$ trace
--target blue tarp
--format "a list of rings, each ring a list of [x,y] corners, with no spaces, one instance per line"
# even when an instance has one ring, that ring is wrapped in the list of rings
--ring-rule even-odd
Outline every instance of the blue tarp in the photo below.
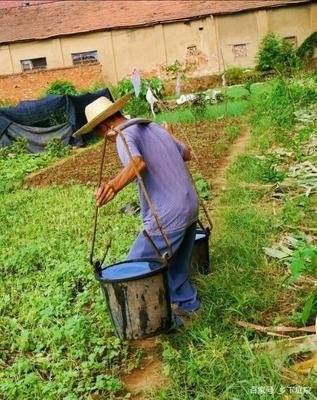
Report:
[[[103,89],[99,91],[78,96],[67,95],[59,96],[48,96],[40,100],[22,101],[16,107],[0,108],[0,147],[9,146],[19,137],[25,137],[28,142],[27,149],[31,152],[35,153],[43,150],[48,141],[54,138],[60,138],[64,144],[68,144],[76,146],[81,146],[90,136],[79,138],[72,138],[72,133],[85,124],[86,120],[84,111],[86,106],[91,102],[101,96],[105,96],[112,100],[111,92],[107,89]],[[60,121],[61,118],[67,122]]]

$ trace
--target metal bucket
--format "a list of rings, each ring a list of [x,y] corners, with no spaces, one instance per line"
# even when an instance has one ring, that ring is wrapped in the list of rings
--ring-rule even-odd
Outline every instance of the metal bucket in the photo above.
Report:
[[[191,274],[199,273],[205,275],[211,273],[210,261],[209,246],[210,228],[204,229],[196,229],[196,235],[195,242],[193,250],[191,268]]]
[[[130,260],[105,267],[104,266],[96,276],[100,283],[111,315],[112,321],[118,336],[122,339],[138,339],[153,336],[167,331],[171,326],[171,308],[167,280],[167,267],[161,260],[153,259],[143,259],[141,260]]]

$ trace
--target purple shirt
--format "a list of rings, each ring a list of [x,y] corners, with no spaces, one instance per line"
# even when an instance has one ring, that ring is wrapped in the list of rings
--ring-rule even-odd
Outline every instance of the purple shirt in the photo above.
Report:
[[[162,225],[165,230],[170,231],[186,228],[198,219],[198,200],[196,192],[192,184],[183,160],[184,151],[185,149],[183,144],[177,141],[163,128],[159,125],[153,122],[148,124],[137,123],[126,128],[122,124],[121,128],[133,157],[134,156],[141,156],[146,164],[146,169],[143,174],[144,183]],[[142,217],[143,218],[144,228],[151,232],[156,232],[158,228],[139,183],[138,182]],[[123,142],[118,134],[116,141],[118,155],[124,167],[129,163],[130,159]]]

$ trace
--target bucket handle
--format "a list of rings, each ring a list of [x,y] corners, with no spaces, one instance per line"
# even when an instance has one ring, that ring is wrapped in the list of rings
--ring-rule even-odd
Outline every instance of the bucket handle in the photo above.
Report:
[[[172,256],[172,248],[170,244],[169,240],[161,225],[158,215],[151,201],[148,193],[145,186],[143,179],[141,175],[137,169],[130,150],[127,143],[125,138],[122,132],[119,128],[112,128],[112,130],[119,134],[122,139],[129,156],[129,157],[133,164],[135,172],[138,178],[147,201],[150,209],[155,219],[160,232],[167,246],[168,252],[162,254],[147,231],[145,229],[143,232],[145,236],[150,242],[154,248],[160,259],[161,259],[165,265]],[[93,230],[89,260],[90,263],[93,268],[95,275],[99,275],[100,272],[111,245],[111,237],[106,246],[104,254],[101,260],[94,259],[94,254],[98,221],[99,213],[99,207],[95,206],[95,212]],[[98,187],[100,187],[102,180],[107,143],[107,136],[105,136],[104,141],[99,172],[98,181]]]

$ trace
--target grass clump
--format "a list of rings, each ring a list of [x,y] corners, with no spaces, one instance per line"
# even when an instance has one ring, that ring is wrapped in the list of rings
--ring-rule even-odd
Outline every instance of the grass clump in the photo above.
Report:
[[[134,361],[132,356],[128,358],[128,345],[115,337],[102,295],[88,263],[88,245],[93,217],[92,190],[79,185],[66,188],[53,187],[44,189],[20,190],[3,195],[0,216],[0,260],[1,266],[0,293],[1,297],[0,314],[1,359],[0,368],[0,397],[7,399],[52,399],[60,398],[77,399],[99,395],[110,400],[122,392],[122,384],[119,378],[119,372]],[[112,204],[106,214],[102,212],[97,249],[103,249],[107,237],[125,232],[125,237],[113,246],[108,260],[122,258],[127,251],[138,227],[139,219],[131,215],[126,216],[123,224],[120,207],[136,195],[129,189],[123,196],[118,197],[116,204]]]
[[[54,139],[48,142],[45,152],[33,154],[27,152],[27,142],[26,138],[18,138],[11,146],[2,148],[0,150],[0,194],[3,194],[14,191],[22,185],[23,178],[29,173],[33,172],[50,164],[59,158],[67,155],[71,152],[69,146],[65,146],[59,139]]]

